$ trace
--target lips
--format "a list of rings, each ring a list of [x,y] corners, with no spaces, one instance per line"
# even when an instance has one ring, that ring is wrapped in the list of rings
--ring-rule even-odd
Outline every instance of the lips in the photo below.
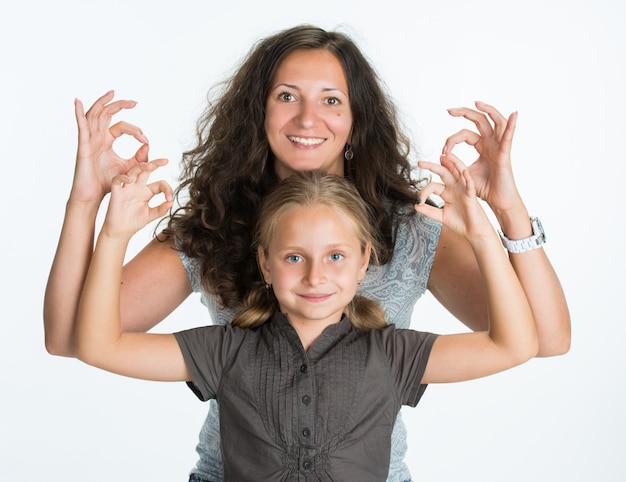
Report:
[[[307,146],[316,146],[322,144],[327,139],[323,138],[305,137],[291,136],[287,136],[290,141],[296,144]]]
[[[331,294],[311,293],[309,294],[300,294],[299,296],[307,301],[314,303],[317,303],[325,301],[331,297],[332,296]]]

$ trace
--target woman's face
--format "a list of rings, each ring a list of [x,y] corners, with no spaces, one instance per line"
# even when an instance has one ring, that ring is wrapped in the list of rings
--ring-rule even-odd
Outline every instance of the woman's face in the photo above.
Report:
[[[340,62],[330,51],[323,49],[316,50],[296,50],[287,55],[280,64],[272,81],[266,107],[265,131],[272,151],[275,157],[275,171],[279,179],[283,179],[296,172],[318,170],[331,174],[343,175],[344,160],[343,155],[345,145],[350,142],[352,122],[347,81]]]

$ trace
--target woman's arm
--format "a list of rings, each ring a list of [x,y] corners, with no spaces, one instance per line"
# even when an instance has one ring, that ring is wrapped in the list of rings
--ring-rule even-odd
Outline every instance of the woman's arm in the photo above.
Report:
[[[450,115],[464,117],[476,124],[479,134],[465,129],[447,139],[443,152],[451,152],[455,144],[466,143],[475,147],[480,156],[468,169],[475,182],[478,196],[485,200],[494,212],[503,232],[511,239],[523,239],[533,234],[528,214],[514,182],[510,159],[511,145],[517,117],[516,112],[507,119],[492,107],[482,103],[476,103],[478,111],[464,108],[450,109]],[[444,226],[441,235],[428,286],[433,295],[455,316],[473,330],[487,330],[487,305],[478,267],[472,248],[467,241]],[[544,250],[540,248],[525,253],[509,254],[510,262],[525,292],[531,307],[539,336],[539,347],[538,356],[551,356],[566,353],[570,347],[571,327],[568,307],[558,278]]]
[[[87,363],[106,370],[127,376],[152,380],[181,381],[191,379],[175,336],[140,333],[128,333],[122,331],[120,315],[120,287],[122,283],[122,265],[130,237],[148,223],[166,213],[172,203],[172,191],[164,181],[146,184],[149,172],[136,165],[125,176],[117,176],[113,179],[111,199],[102,229],[97,241],[78,306],[75,337],[77,357]],[[159,193],[165,194],[166,200],[157,206],[149,207],[149,201]]]
[[[79,131],[75,174],[56,253],[49,276],[44,299],[44,322],[46,350],[53,355],[75,356],[74,331],[78,302],[92,254],[96,217],[103,198],[110,190],[111,179],[116,175],[125,173],[134,165],[150,171],[165,163],[164,158],[148,162],[148,141],[138,127],[122,122],[110,126],[111,118],[121,110],[134,107],[137,102],[128,100],[112,101],[114,95],[112,90],[96,101],[86,114],[81,101],[75,100],[75,113]],[[124,269],[121,310],[124,329],[132,331],[144,331],[155,325],[184,300],[192,290],[177,253],[172,248],[172,242],[161,243],[153,241]],[[142,145],[131,159],[122,159],[113,150],[113,140],[123,135],[131,135]],[[158,287],[170,287],[158,293]]]
[[[442,158],[442,166],[430,163],[420,163],[440,176],[444,185],[431,183],[422,194],[425,198],[431,191],[441,195],[446,203],[442,211],[424,204],[417,205],[416,210],[441,221],[445,225],[468,241],[476,259],[482,277],[481,281],[486,296],[489,331],[439,336],[433,346],[422,383],[450,382],[466,380],[486,376],[510,368],[526,361],[536,355],[538,347],[537,333],[529,304],[523,289],[503,249],[499,239],[476,198],[473,180],[469,172],[457,157],[450,153]]]

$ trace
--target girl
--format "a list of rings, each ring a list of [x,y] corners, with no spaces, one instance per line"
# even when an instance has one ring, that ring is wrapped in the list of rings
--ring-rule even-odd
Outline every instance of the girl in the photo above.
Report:
[[[466,380],[492,374],[519,364],[536,355],[538,340],[529,303],[498,239],[476,197],[474,183],[468,171],[454,155],[442,156],[442,165],[420,163],[440,176],[444,184],[430,183],[420,194],[421,198],[435,192],[447,203],[442,210],[420,203],[414,209],[435,218],[467,240],[476,256],[487,294],[490,325],[489,331],[440,336],[400,329],[388,324],[376,303],[355,294],[372,258],[376,264],[379,243],[373,228],[374,217],[351,183],[341,176],[295,175],[286,179],[264,200],[255,235],[258,263],[266,286],[253,289],[231,324],[198,328],[170,335],[122,332],[119,312],[121,275],[126,246],[133,233],[171,207],[172,191],[164,182],[146,184],[148,171],[137,166],[113,180],[111,200],[86,279],[78,310],[76,337],[77,356],[85,362],[116,373],[149,380],[184,380],[203,401],[214,397],[219,401],[224,480],[339,480],[382,481],[387,477],[393,423],[402,404],[416,406],[427,384]],[[164,192],[167,201],[153,208],[148,204],[152,196]]]

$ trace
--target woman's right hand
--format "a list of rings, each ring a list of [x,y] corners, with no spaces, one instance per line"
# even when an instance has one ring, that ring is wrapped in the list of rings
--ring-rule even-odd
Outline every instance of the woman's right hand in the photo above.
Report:
[[[133,125],[123,121],[110,125],[112,117],[123,109],[132,109],[138,102],[131,100],[121,100],[113,101],[115,91],[111,90],[98,99],[85,114],[83,104],[79,99],[75,99],[75,112],[78,128],[78,146],[76,164],[72,189],[70,197],[75,200],[86,203],[94,202],[99,204],[105,195],[110,192],[112,179],[118,175],[125,174],[136,164],[148,161],[148,140],[139,127]],[[113,142],[122,135],[130,135],[142,144],[132,158],[122,159],[113,149]]]

